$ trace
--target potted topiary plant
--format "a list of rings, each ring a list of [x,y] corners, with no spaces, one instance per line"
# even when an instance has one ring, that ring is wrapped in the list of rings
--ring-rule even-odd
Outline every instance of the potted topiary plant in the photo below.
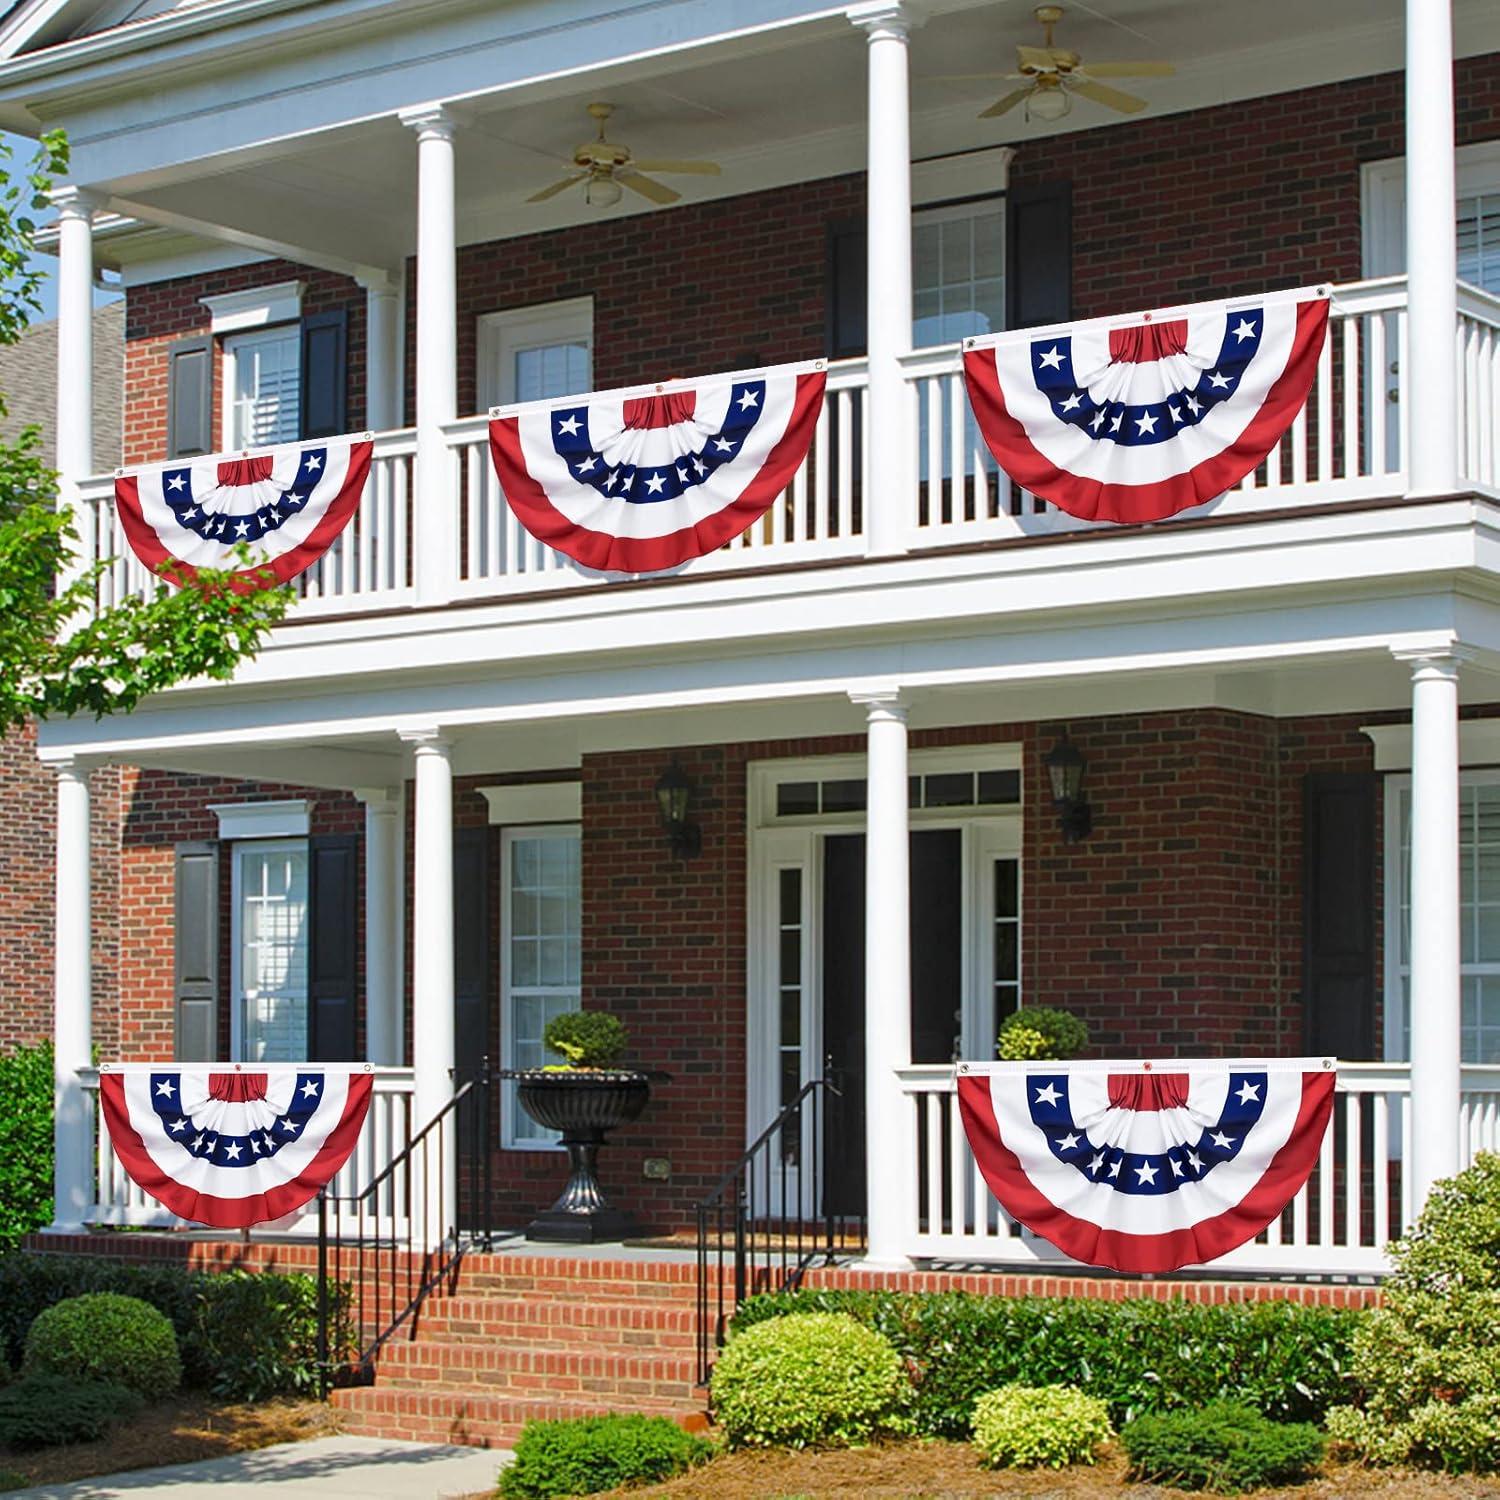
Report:
[[[546,1128],[560,1131],[569,1159],[570,1179],[552,1207],[536,1217],[526,1229],[527,1239],[567,1243],[590,1243],[624,1238],[639,1230],[634,1217],[610,1205],[596,1178],[597,1155],[608,1131],[638,1118],[648,1101],[652,1077],[664,1077],[619,1064],[627,1045],[627,1031],[617,1017],[602,1011],[575,1011],[554,1017],[544,1028],[543,1044],[565,1061],[537,1068],[506,1070],[502,1076],[517,1081],[520,1104],[531,1119]]]
[[[998,1059],[1008,1061],[1063,1060],[1075,1057],[1087,1048],[1089,1037],[1087,1025],[1073,1014],[1056,1008],[1026,1005],[1006,1016],[999,1030],[996,1053]]]

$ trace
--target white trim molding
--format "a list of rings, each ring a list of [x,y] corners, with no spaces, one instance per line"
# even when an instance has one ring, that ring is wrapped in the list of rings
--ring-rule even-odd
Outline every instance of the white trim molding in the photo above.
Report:
[[[202,297],[198,300],[210,313],[212,334],[216,336],[300,320],[301,298],[306,285],[302,281],[292,280],[240,291]]]
[[[1374,748],[1374,769],[1378,772],[1408,772],[1412,765],[1412,728],[1410,722],[1360,727],[1360,732],[1372,741]],[[1500,766],[1500,719],[1462,720],[1459,725],[1459,764],[1465,767]]]
[[[308,837],[310,824],[307,801],[298,799],[209,805],[209,810],[218,818],[218,838],[224,840]]]
[[[581,823],[582,816],[581,781],[493,786],[482,786],[477,789],[488,804],[488,821],[491,826],[530,824]]]

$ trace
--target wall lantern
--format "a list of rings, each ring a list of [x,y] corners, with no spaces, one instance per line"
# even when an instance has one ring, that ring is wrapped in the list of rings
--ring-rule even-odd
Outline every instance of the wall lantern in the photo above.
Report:
[[[1087,837],[1093,828],[1091,808],[1082,791],[1086,762],[1080,751],[1065,736],[1044,758],[1052,792],[1054,809],[1058,813],[1059,825],[1065,842],[1077,842]]]
[[[695,856],[701,851],[701,829],[688,817],[692,794],[691,784],[675,758],[656,784],[655,792],[662,819],[673,853],[684,858]]]

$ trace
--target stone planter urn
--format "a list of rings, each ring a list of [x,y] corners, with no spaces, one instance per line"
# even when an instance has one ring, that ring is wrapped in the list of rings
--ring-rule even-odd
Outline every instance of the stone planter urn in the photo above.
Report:
[[[521,1069],[505,1071],[501,1076],[517,1082],[521,1107],[539,1126],[560,1131],[569,1159],[570,1179],[556,1202],[527,1225],[526,1237],[533,1241],[581,1244],[620,1240],[640,1231],[635,1217],[610,1205],[596,1178],[597,1156],[608,1131],[639,1118],[649,1098],[651,1080],[667,1076],[628,1069]]]

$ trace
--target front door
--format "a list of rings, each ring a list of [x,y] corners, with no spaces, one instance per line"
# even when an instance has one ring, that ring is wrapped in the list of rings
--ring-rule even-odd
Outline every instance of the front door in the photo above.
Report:
[[[830,1109],[825,1139],[825,1212],[842,1216],[863,1215],[866,1201],[865,1124],[865,835],[831,834],[823,840],[822,1034],[827,1061],[841,1096]],[[963,1007],[963,834],[958,828],[917,830],[910,834],[910,929],[911,1055],[913,1063],[945,1063],[957,1058]]]

